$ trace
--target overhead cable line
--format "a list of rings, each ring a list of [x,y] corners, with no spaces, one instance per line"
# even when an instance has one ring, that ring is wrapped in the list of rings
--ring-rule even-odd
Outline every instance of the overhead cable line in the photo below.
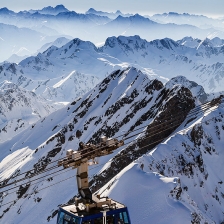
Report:
[[[72,175],[74,176],[71,176],[67,178],[53,184],[46,187],[42,188],[37,191],[38,193],[43,190],[58,184],[70,179],[74,177],[76,177],[76,175]],[[138,150],[149,146],[154,144],[158,142],[160,142],[168,138],[166,137],[165,137],[161,139],[153,142],[153,143],[148,144],[143,146],[139,148],[138,149]],[[14,205],[17,201],[15,200],[13,200],[4,204],[0,205],[0,208],[6,205],[14,202]],[[93,169],[98,168],[96,167],[102,166],[108,163],[108,161],[104,163],[94,167],[89,170]],[[118,156],[116,156],[118,157],[116,158],[125,156],[129,153],[125,154],[122,155]],[[144,155],[149,153],[151,153],[149,152],[153,150],[152,148],[151,150],[141,155]],[[215,119],[213,118],[207,120],[204,122],[200,122],[203,123],[204,123],[210,120]],[[224,114],[220,114],[220,115],[216,117],[216,118],[224,115]],[[188,128],[185,129],[188,130],[192,127],[188,127]],[[96,175],[92,175],[93,178]],[[4,193],[5,192],[0,192],[0,193]],[[66,171],[70,171],[72,170],[68,170]],[[133,142],[132,140],[131,142]],[[130,144],[129,142],[128,144]],[[57,176],[56,174],[55,176]],[[13,191],[12,193],[14,193]],[[32,195],[31,193],[30,195]]]
[[[172,129],[179,126],[178,123],[174,123],[174,125],[172,126],[168,126],[170,127],[166,129],[162,129],[162,131],[158,132],[158,131],[154,133],[149,133],[151,134],[146,135],[142,138],[140,140],[142,141],[154,136],[162,133],[167,130]],[[63,171],[63,169],[58,171],[57,171],[53,173],[48,174],[44,176],[37,178],[33,180],[29,180],[28,182],[24,183],[21,184],[21,185],[17,186],[14,187],[6,190],[7,191],[18,187],[22,185],[23,185],[28,184],[39,179],[41,179],[47,176],[49,176],[55,173],[57,173],[61,171]],[[134,139],[136,140],[131,140],[131,141],[124,144],[124,145],[128,145],[135,142],[135,141],[139,141],[139,139]],[[18,180],[16,183],[18,182],[26,180],[26,178],[21,178],[23,179]],[[4,186],[5,187],[15,183],[15,182],[9,184]],[[156,142],[150,143],[153,144],[154,144],[158,142],[157,140]],[[98,149],[95,150],[91,152],[93,152],[97,150],[100,150]],[[5,191],[1,192],[0,193],[4,193]],[[85,156],[85,154],[82,155]],[[220,116],[222,116],[221,114]],[[165,138],[167,138],[166,136]],[[27,179],[29,179],[28,177]]]
[[[4,188],[8,186],[27,179],[33,178],[33,177],[41,174],[52,170],[58,168],[58,166],[56,165],[54,166],[36,173],[29,177],[25,177],[8,184],[1,186],[0,188]],[[163,125],[169,122],[173,123],[172,122],[172,120],[176,120],[174,122],[177,120],[177,116],[174,116],[176,117],[170,120],[166,120],[165,122],[159,124],[152,127],[151,128],[155,129],[156,127],[161,126],[165,126]],[[123,139],[124,140],[126,140],[135,136],[143,133],[150,130],[150,128],[148,129],[143,131],[136,134]],[[208,107],[206,107],[202,109],[207,109],[212,107],[215,105],[213,105]],[[85,151],[89,148],[85,148],[84,150],[80,150],[79,152]],[[194,116],[196,114],[195,112],[190,116]],[[163,131],[169,130],[170,128],[166,129],[163,129]],[[136,131],[137,130],[130,132],[127,133],[129,134]],[[103,147],[100,147],[96,150],[98,150]],[[28,173],[29,171],[25,172],[23,173]],[[64,158],[60,158],[59,160],[63,159]],[[85,154],[81,155],[84,156],[85,156]],[[198,108],[201,109],[201,108],[202,107]],[[189,115],[186,116],[189,117]],[[173,127],[174,126],[170,127],[173,128]],[[5,182],[7,180],[6,178]],[[149,125],[145,126],[146,127]],[[152,135],[153,136],[156,134]],[[123,136],[122,134],[121,136]],[[150,135],[149,137],[151,137]],[[54,162],[56,162],[55,160]],[[41,168],[40,166],[39,168]],[[20,175],[22,175],[21,173]],[[2,182],[4,182],[3,180]]]

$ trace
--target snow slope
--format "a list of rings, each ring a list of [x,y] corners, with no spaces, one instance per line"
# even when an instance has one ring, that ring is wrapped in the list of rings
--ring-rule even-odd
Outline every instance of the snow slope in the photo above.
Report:
[[[46,100],[38,96],[34,93],[21,88],[14,84],[10,82],[5,81],[0,84],[0,142],[3,142],[14,137],[17,134],[21,132],[29,127],[40,119],[48,115],[62,106],[54,104],[54,103]]]
[[[104,187],[103,187],[99,193],[104,192],[100,195],[104,196],[108,196],[118,201],[122,201],[128,208],[132,224],[144,223],[175,224],[181,223],[188,224],[191,222],[191,211],[180,202],[173,199],[170,195],[170,191],[174,189],[178,185],[179,177],[165,177],[156,172],[152,172],[142,171],[139,166],[140,164],[137,162],[131,164],[123,170],[111,181]]]

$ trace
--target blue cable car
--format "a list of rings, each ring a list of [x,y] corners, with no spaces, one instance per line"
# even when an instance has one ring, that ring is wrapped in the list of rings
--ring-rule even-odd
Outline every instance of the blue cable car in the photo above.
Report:
[[[106,197],[101,198],[100,195],[95,196],[91,191],[89,187],[88,174],[88,166],[94,164],[94,158],[110,154],[116,149],[124,144],[123,140],[119,141],[116,139],[108,139],[104,136],[102,136],[100,145],[97,146],[92,144],[85,144],[80,142],[78,152],[71,149],[67,151],[66,158],[58,162],[58,166],[62,166],[65,168],[77,168],[77,173],[76,177],[77,181],[78,191],[81,198],[75,198],[75,204],[66,206],[60,207],[58,213],[57,224],[131,224],[128,211],[126,206],[120,203]],[[93,160],[90,162],[88,161]]]
[[[112,203],[113,206],[103,211],[102,207],[97,208],[97,207],[89,209],[88,213],[85,209],[83,210],[79,210],[76,205],[72,205],[61,207],[59,209],[58,213],[57,224],[131,224],[128,211],[126,206],[111,199]]]

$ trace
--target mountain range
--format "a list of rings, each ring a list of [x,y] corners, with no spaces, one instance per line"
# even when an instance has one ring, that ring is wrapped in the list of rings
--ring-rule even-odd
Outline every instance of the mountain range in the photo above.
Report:
[[[69,10],[68,9],[63,6],[65,5],[57,5],[56,7],[52,7],[50,6],[42,8],[44,9],[36,10],[29,10],[28,12],[32,14],[36,13],[45,14],[52,15],[56,15],[60,13],[69,12]],[[26,10],[25,12],[27,12]]]
[[[181,14],[174,12],[168,12],[170,13],[156,14],[150,17],[148,17],[154,21],[161,23],[173,23],[181,25],[182,24],[187,24],[199,27],[200,28],[215,28],[223,31],[224,28],[223,23],[223,19],[220,18],[216,19],[207,17],[203,15],[197,15],[186,13]]]
[[[95,77],[94,80],[101,80],[115,69],[126,68],[130,66],[134,66],[141,70],[153,79],[155,77],[165,83],[174,76],[184,76],[191,80],[202,84],[205,89],[208,93],[223,91],[222,85],[223,75],[223,40],[216,38],[211,40],[207,39],[202,40],[186,37],[181,40],[177,41],[168,38],[149,42],[137,36],[128,37],[120,36],[118,37],[112,37],[108,38],[103,46],[97,47],[92,43],[88,41],[83,41],[77,38],[72,40],[61,47],[51,46],[42,53],[26,58],[17,65],[8,63],[2,64],[0,68],[0,80],[5,80],[12,81],[22,87],[33,91],[38,94],[43,94],[46,88],[56,91],[53,86],[60,81],[62,86],[64,82],[60,80],[69,80],[73,70],[85,75]],[[70,101],[69,94],[66,94],[64,98],[59,99],[63,101]],[[91,88],[97,83],[93,81]],[[73,98],[80,95],[76,94]],[[69,40],[65,39],[66,43]],[[51,100],[54,98],[47,98]]]
[[[126,14],[123,13],[119,10],[118,9],[115,13],[111,12],[106,12],[95,10],[94,8],[90,8],[85,14],[93,14],[101,16],[105,16],[111,19],[115,19],[119,16],[127,17],[132,16],[134,15],[132,14],[128,14],[130,13]]]
[[[148,41],[151,41],[155,39],[170,38],[176,41],[186,36],[191,36],[194,38],[204,39],[208,37],[211,39],[215,37],[224,38],[223,28],[216,27],[223,25],[222,20],[212,19],[204,16],[187,15],[175,14],[176,21],[168,20],[173,14],[171,13],[166,16],[164,15],[155,15],[154,17],[144,16],[137,14],[124,14],[119,11],[115,13],[105,13],[91,8],[85,13],[78,13],[74,11],[70,11],[62,5],[59,5],[55,7],[46,7],[40,10],[21,11],[17,13],[5,8],[0,9],[0,20],[1,26],[4,26],[4,31],[0,32],[6,33],[8,38],[8,33],[13,31],[9,40],[1,34],[0,39],[1,49],[3,49],[5,53],[1,55],[0,60],[1,61],[8,59],[12,54],[16,54],[20,49],[25,48],[33,54],[41,47],[39,43],[41,39],[42,44],[44,44],[53,41],[59,37],[65,37],[69,39],[78,38],[86,41],[90,41],[97,45],[105,41],[106,37],[123,35],[128,36],[132,36],[137,34]],[[187,17],[186,22],[180,22],[182,17]],[[205,25],[210,21],[214,25]],[[161,16],[161,22],[156,18]],[[194,23],[195,19],[201,24]],[[168,18],[166,22],[164,22],[164,18]],[[24,53],[24,54],[20,56],[28,55]],[[13,49],[11,45],[15,46]]]

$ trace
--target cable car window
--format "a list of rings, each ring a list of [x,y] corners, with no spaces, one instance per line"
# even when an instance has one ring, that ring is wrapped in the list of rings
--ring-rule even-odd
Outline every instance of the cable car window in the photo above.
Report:
[[[119,213],[118,224],[124,224],[123,217],[122,213]]]
[[[64,220],[68,221],[69,222],[71,218],[72,217],[66,214],[64,214]]]
[[[93,223],[96,224],[103,224],[103,217],[95,219]]]
[[[107,216],[106,219],[106,224],[114,224],[115,218],[114,220],[114,215],[110,215],[112,216]]]
[[[72,224],[79,224],[79,219],[77,218],[72,218]]]
[[[129,224],[128,216],[126,212],[122,212],[124,213],[119,213],[118,224]]]
[[[59,219],[58,220],[58,224],[63,224],[64,213],[62,212],[60,212]]]
[[[124,223],[127,224],[129,223],[127,213],[125,212],[123,212]]]

